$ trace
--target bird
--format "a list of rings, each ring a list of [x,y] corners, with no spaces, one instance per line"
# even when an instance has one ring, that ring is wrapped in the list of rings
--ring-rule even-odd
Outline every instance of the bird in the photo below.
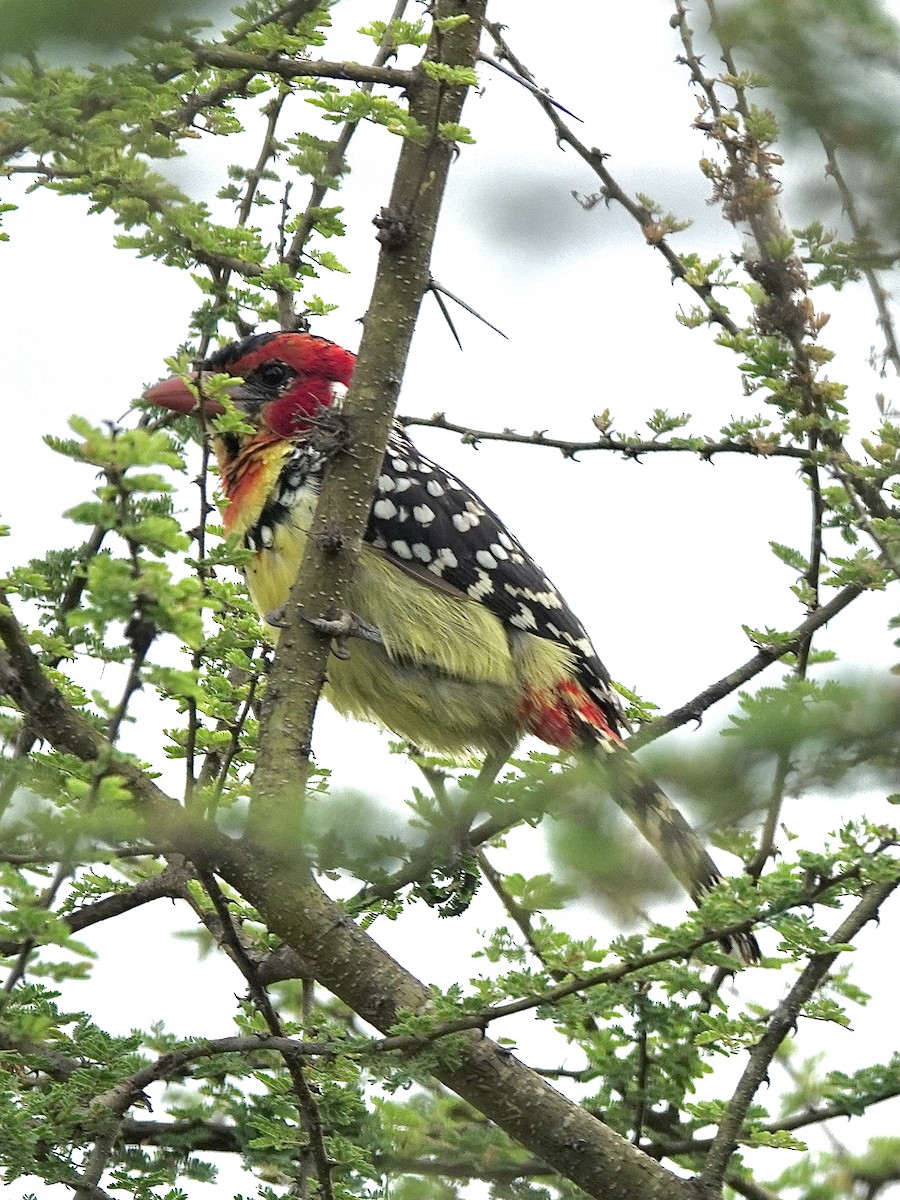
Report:
[[[419,747],[461,761],[485,757],[484,772],[496,772],[526,734],[600,766],[612,796],[696,902],[721,882],[722,875],[699,837],[669,797],[623,746],[624,714],[609,675],[584,628],[553,583],[496,514],[464,482],[419,451],[396,421],[389,435],[347,604],[357,638],[329,659],[326,693],[333,706],[346,716],[374,722]],[[318,431],[325,417],[339,409],[339,395],[351,382],[356,356],[333,341],[307,332],[260,332],[223,346],[198,365],[193,389],[178,375],[162,380],[144,392],[144,400],[176,412],[213,415],[225,410],[223,404],[198,399],[209,373],[236,377],[227,391],[244,422],[241,432],[212,432],[224,503],[223,526],[252,553],[244,569],[250,596],[277,639],[277,622],[299,568],[330,458]],[[756,939],[747,931],[727,943],[748,963],[759,960]]]

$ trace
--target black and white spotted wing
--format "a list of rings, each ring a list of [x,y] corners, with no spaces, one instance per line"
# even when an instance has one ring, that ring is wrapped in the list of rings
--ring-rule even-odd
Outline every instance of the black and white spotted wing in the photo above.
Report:
[[[615,728],[621,724],[621,712],[611,690],[610,679],[585,630],[552,583],[490,509],[465,484],[419,452],[399,426],[394,428],[388,444],[365,537],[372,545],[427,579],[427,573],[480,603],[510,627],[561,643],[574,653],[581,682],[601,706]]]

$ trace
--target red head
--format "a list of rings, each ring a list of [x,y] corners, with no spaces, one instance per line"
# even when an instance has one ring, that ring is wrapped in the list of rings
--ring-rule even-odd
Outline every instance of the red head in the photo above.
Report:
[[[243,379],[229,391],[236,404],[253,423],[283,437],[290,437],[307,426],[307,418],[334,402],[333,383],[349,385],[356,357],[331,341],[305,333],[276,332],[255,335],[224,347],[209,357],[194,378],[202,386],[203,373],[227,373]],[[199,403],[180,379],[171,377],[151,387],[144,395],[145,399],[176,411],[187,413],[195,411]],[[206,401],[203,409],[212,416],[222,412],[221,405]]]

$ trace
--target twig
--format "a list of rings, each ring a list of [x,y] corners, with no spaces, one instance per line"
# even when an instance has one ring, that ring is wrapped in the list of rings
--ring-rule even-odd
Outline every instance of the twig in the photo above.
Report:
[[[25,975],[31,957],[38,944],[36,938],[28,937],[22,945],[0,992],[0,1017],[6,1009],[15,988]],[[36,907],[45,910],[49,910],[65,880],[69,877],[73,869],[68,862],[60,862],[49,885],[38,899]]]
[[[445,830],[441,830],[411,853],[409,862],[382,880],[367,884],[346,902],[349,913],[358,913],[379,900],[391,900],[404,886],[421,881],[434,871],[435,867],[447,861],[447,839]],[[522,821],[536,818],[542,815],[546,806],[544,800],[533,797],[522,803],[504,805],[496,815],[487,818],[478,825],[465,830],[464,850],[474,850]]]
[[[331,62],[324,60],[300,60],[275,54],[265,56],[228,48],[207,46],[197,43],[187,43],[199,64],[213,67],[251,71],[255,74],[275,74],[286,80],[301,78],[328,78],[361,84],[377,84],[410,90],[422,80],[418,72],[347,62]]]
[[[320,1194],[323,1200],[335,1200],[331,1174],[333,1163],[326,1149],[324,1131],[317,1103],[306,1077],[301,1054],[290,1048],[284,1048],[281,1053],[291,1078],[301,1123],[309,1140],[309,1151],[315,1164]],[[201,869],[200,876],[221,923],[222,939],[230,948],[231,956],[244,976],[252,999],[273,1037],[286,1041],[280,1019],[259,976],[257,966],[250,958],[238,936],[234,921],[224,896],[211,873]],[[299,1190],[301,1195],[305,1193],[306,1153],[301,1151],[299,1165]]]
[[[65,617],[79,606],[87,581],[86,565],[99,553],[108,531],[100,526],[95,526],[80,549],[78,562],[73,565],[73,570],[54,614],[54,618],[57,632],[62,633]],[[16,760],[27,758],[38,739],[26,721],[19,732],[12,750],[11,759]],[[18,784],[17,775],[13,771],[0,781],[0,816],[5,811]],[[60,655],[52,655],[45,662],[52,669],[58,667],[62,659]]]
[[[747,1200],[782,1200],[779,1196],[767,1188],[744,1176],[733,1172],[726,1175],[725,1181],[729,1187]]]
[[[817,439],[814,431],[809,434],[808,445],[811,458],[804,470],[810,483],[811,517],[809,564],[804,576],[808,590],[805,606],[808,616],[816,611],[820,603],[820,579],[823,550],[822,531],[824,508],[819,473],[813,457],[817,449]],[[784,746],[778,753],[774,778],[758,849],[753,859],[746,867],[746,873],[754,879],[758,878],[774,851],[776,830],[784,798],[784,791],[791,765],[790,750]],[[798,648],[794,673],[796,678],[805,680],[815,631],[810,631]]]
[[[635,1033],[637,1049],[637,1071],[634,1083],[636,1099],[631,1141],[633,1145],[639,1146],[642,1139],[647,1107],[647,1086],[650,1064],[645,1008],[648,1001],[646,996],[639,987],[635,1000]],[[623,1097],[627,1103],[629,1097]]]
[[[809,594],[805,602],[808,612],[813,612],[820,604],[823,552],[823,528],[825,509],[822,493],[820,473],[815,456],[819,448],[817,431],[812,430],[807,438],[810,457],[803,470],[809,483],[810,495],[810,548],[808,568],[804,575]],[[796,670],[798,678],[805,678],[812,648],[813,636],[812,632],[799,649]]]
[[[193,876],[180,861],[176,861],[159,874],[149,879],[143,880],[125,891],[117,892],[91,904],[80,907],[62,917],[70,932],[75,934],[102,922],[119,916],[161,898],[175,899],[183,897],[187,883]],[[0,943],[0,954],[7,956],[20,952],[23,946],[3,939]]]
[[[877,528],[873,517],[863,498],[859,493],[858,481],[847,471],[834,466],[833,472],[843,487],[862,527],[880,550],[884,562],[891,570],[896,578],[900,579],[900,537],[890,540]],[[898,518],[894,517],[892,521],[896,524]]]
[[[328,183],[314,182],[311,187],[310,195],[303,215],[298,224],[288,250],[280,254],[281,260],[296,268],[308,240],[315,226],[316,211],[321,205],[330,187]],[[339,175],[344,166],[350,141],[359,125],[359,121],[347,122],[330,151],[323,170],[323,175],[332,178]],[[395,51],[389,30],[392,22],[402,19],[408,0],[396,0],[386,33],[373,60],[373,67],[382,68]],[[360,90],[369,93],[374,85],[370,83],[363,83]]]
[[[823,982],[840,952],[815,954],[801,973],[797,981],[768,1019],[764,1033],[750,1054],[749,1061],[725,1111],[711,1146],[700,1179],[711,1195],[716,1193],[723,1179],[749,1108],[758,1089],[765,1079],[770,1065],[782,1042],[796,1024],[803,1007]],[[900,885],[899,875],[894,879],[869,885],[863,892],[859,902],[828,940],[832,944],[849,943],[869,921],[876,918],[881,906]]]
[[[543,430],[524,435],[510,429],[498,430],[482,430],[450,422],[443,413],[435,413],[431,418],[400,415],[397,420],[404,427],[416,426],[441,429],[460,435],[465,443],[475,445],[481,441],[494,441],[517,444],[524,444],[557,449],[567,458],[589,451],[606,451],[623,454],[626,458],[636,460],[647,454],[666,453],[694,453],[703,460],[711,460],[714,455],[726,453],[746,454],[761,458],[784,457],[803,460],[809,457],[809,450],[802,446],[778,445],[761,438],[759,442],[728,439],[717,440],[703,436],[687,437],[665,441],[604,433],[589,441],[573,441],[548,437]]]
[[[626,743],[632,751],[691,721],[698,721],[704,712],[726,696],[735,691],[768,667],[788,654],[794,653],[810,634],[825,624],[866,591],[862,585],[850,584],[834,595],[830,601],[816,610],[782,640],[771,646],[766,646],[746,662],[705,689],[686,704],[655,720],[630,737]]]
[[[854,1096],[853,1100],[839,1101],[759,1124],[759,1130],[766,1133],[794,1132],[816,1124],[820,1124],[831,1120],[859,1115],[859,1098]],[[682,1141],[654,1142],[653,1150],[669,1157],[706,1152],[713,1143],[713,1136],[703,1138],[686,1138]],[[868,1098],[865,1102],[866,1108],[900,1096],[900,1083],[885,1088],[883,1092]]]
[[[781,748],[778,753],[773,781],[758,849],[752,860],[747,865],[744,872],[752,878],[758,879],[770,858],[774,855],[775,837],[784,796],[785,786],[791,766],[790,751],[786,748]]]
[[[900,376],[900,347],[898,343],[888,294],[882,285],[878,274],[874,267],[861,263],[860,267],[872,294],[878,315],[878,323],[881,327],[886,343],[883,359],[889,359],[896,373]],[[836,147],[823,131],[819,131],[827,162],[826,172],[834,181],[840,194],[842,206],[855,237],[859,239],[865,235],[866,227],[859,212],[852,192],[839,165]]]
[[[554,127],[558,143],[567,144],[589,165],[601,181],[603,197],[608,201],[616,201],[637,222],[649,244],[663,256],[673,277],[686,283],[702,301],[708,312],[710,322],[717,324],[732,334],[738,334],[738,328],[715,298],[711,284],[691,282],[685,264],[656,226],[652,213],[642,204],[632,199],[619,185],[605,164],[605,155],[597,148],[589,148],[578,139],[556,110],[555,103],[540,89],[535,87],[532,93],[547,115]],[[534,85],[534,76],[513,53],[504,39],[501,25],[485,21],[485,28],[496,44],[499,57],[509,62],[524,82]]]

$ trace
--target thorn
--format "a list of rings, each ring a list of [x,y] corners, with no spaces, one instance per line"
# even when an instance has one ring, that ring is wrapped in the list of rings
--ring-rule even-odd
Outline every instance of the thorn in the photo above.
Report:
[[[519,73],[515,72],[504,66],[498,59],[480,52],[477,57],[479,61],[491,66],[525,88],[534,95],[542,102],[550,105],[579,123],[584,123],[582,119],[553,98],[549,93],[539,87]]]
[[[510,340],[506,334],[463,300],[439,283],[431,276],[429,280],[428,289],[433,292],[446,318],[453,329],[452,323],[447,315],[445,307],[441,301],[440,296],[445,296],[457,304],[506,340]],[[454,336],[459,344],[459,342],[454,329]]]
[[[460,351],[462,351],[463,347],[449,311],[441,295],[432,284],[430,289],[449,328]]]

